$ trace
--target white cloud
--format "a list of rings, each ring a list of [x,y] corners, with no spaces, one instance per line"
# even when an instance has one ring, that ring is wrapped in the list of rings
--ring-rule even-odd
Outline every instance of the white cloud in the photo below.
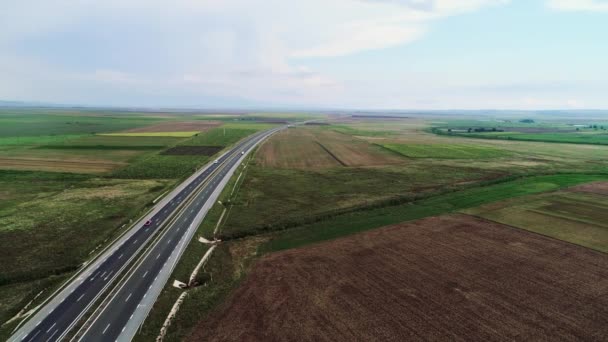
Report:
[[[312,58],[341,57],[367,51],[399,46],[422,38],[435,20],[508,2],[504,0],[313,0],[301,1],[267,0],[118,0],[96,1],[92,0],[4,0],[0,6],[0,61],[12,61],[0,64],[0,98],[38,99],[61,102],[79,102],[83,98],[94,98],[95,94],[85,93],[90,89],[125,102],[131,101],[131,92],[151,93],[165,95],[191,94],[194,103],[197,94],[221,97],[238,97],[267,102],[336,105],[350,101],[358,103],[364,91],[350,88],[349,81],[321,73],[306,67]],[[396,98],[381,98],[392,103]]]
[[[608,1],[604,0],[547,0],[547,5],[551,8],[556,10],[567,11],[587,11],[608,12]]]

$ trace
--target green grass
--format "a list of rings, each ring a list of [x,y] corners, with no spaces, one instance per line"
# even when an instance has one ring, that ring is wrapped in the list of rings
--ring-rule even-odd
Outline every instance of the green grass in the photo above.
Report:
[[[563,191],[555,193],[527,196],[502,202],[465,210],[465,213],[483,217],[501,223],[510,225],[577,244],[604,252],[608,252],[608,197],[594,194]]]
[[[608,175],[560,174],[562,175],[537,176],[520,179],[483,187],[478,187],[437,196],[407,204],[345,214],[322,221],[279,233],[270,241],[263,246],[262,250],[268,252],[282,250],[352,234],[362,231],[388,225],[456,211],[510,198],[556,190],[578,184],[594,181],[608,179]]]
[[[157,118],[149,118],[137,116],[104,116],[82,115],[60,115],[34,114],[24,113],[18,110],[5,110],[0,111],[0,137],[14,137],[37,136],[62,135],[71,135],[112,132],[149,125],[164,120]]]
[[[175,144],[184,140],[183,138],[169,137],[150,137],[128,136],[112,136],[90,135],[67,139],[44,145],[37,147],[43,149],[113,149],[136,150],[142,149],[146,150],[161,149]]]
[[[452,159],[479,159],[503,157],[511,154],[507,151],[490,147],[470,145],[444,144],[399,144],[388,143],[384,144],[381,144],[381,146],[410,158],[429,158]]]
[[[309,220],[334,215],[341,212],[385,202],[402,201],[410,200],[422,194],[459,187],[458,183],[479,181],[499,177],[505,174],[458,166],[432,165],[433,172],[426,172],[431,165],[411,163],[405,167],[357,168],[339,168],[319,170],[278,169],[262,167],[252,164],[235,201],[232,213],[224,224],[222,237],[236,237],[303,224]]]
[[[468,137],[491,139],[517,140],[522,141],[530,141],[545,142],[562,143],[585,144],[589,144],[608,145],[608,133],[595,132],[585,133],[529,133],[507,132],[500,132],[496,133],[487,133],[465,134],[457,134]]]
[[[324,129],[329,129],[341,133],[348,135],[355,136],[383,137],[391,136],[396,132],[392,132],[385,129],[383,130],[377,129],[379,130],[373,130],[357,128],[349,125],[335,125],[333,124],[328,126],[318,126]]]
[[[40,145],[53,144],[65,144],[73,140],[85,136],[81,134],[82,135],[52,135],[30,136],[6,137],[0,137],[0,147],[9,146],[24,146]]]
[[[183,138],[186,137],[190,137],[200,132],[198,131],[179,131],[175,132],[135,132],[131,133],[127,132],[119,133],[100,133],[97,135],[106,136],[110,136],[133,137],[179,137]]]
[[[39,291],[53,285],[75,270],[89,257],[92,250],[108,241],[122,231],[121,226],[129,223],[129,219],[137,218],[155,198],[167,188],[169,182],[161,180],[123,180],[96,178],[86,175],[48,172],[0,171],[0,256],[0,317],[5,318],[15,314]],[[9,296],[4,293],[14,293]]]

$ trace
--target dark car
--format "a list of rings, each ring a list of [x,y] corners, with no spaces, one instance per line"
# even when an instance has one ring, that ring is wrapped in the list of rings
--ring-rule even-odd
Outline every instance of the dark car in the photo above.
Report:
[[[152,222],[153,221],[149,220],[145,222],[144,225],[145,226],[150,226]]]

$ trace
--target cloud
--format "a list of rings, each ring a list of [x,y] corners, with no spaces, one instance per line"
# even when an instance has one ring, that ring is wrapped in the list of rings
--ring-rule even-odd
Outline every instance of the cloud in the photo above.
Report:
[[[604,0],[547,0],[547,4],[549,8],[562,11],[580,11],[603,12],[608,12],[608,1]]]
[[[339,105],[348,103],[364,105],[358,99],[373,99],[363,89],[374,88],[372,79],[363,87],[353,86],[349,80],[315,70],[307,65],[324,58],[342,58],[366,51],[390,48],[422,39],[436,20],[508,2],[504,0],[319,0],[296,1],[272,0],[175,0],[170,2],[158,0],[82,0],[7,0],[2,2],[0,40],[0,98],[78,103],[98,99],[97,103],[111,99],[116,103],[127,104],[144,100],[160,104],[166,97],[169,105],[184,103],[199,104],[199,99],[209,96],[242,98],[269,103]],[[378,89],[376,100],[395,103],[397,94],[386,96]]]

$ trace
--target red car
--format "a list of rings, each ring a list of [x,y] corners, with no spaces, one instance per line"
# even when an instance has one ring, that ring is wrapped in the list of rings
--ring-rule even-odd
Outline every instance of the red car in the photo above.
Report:
[[[153,221],[149,220],[145,222],[144,225],[145,226],[150,226],[152,222]]]

